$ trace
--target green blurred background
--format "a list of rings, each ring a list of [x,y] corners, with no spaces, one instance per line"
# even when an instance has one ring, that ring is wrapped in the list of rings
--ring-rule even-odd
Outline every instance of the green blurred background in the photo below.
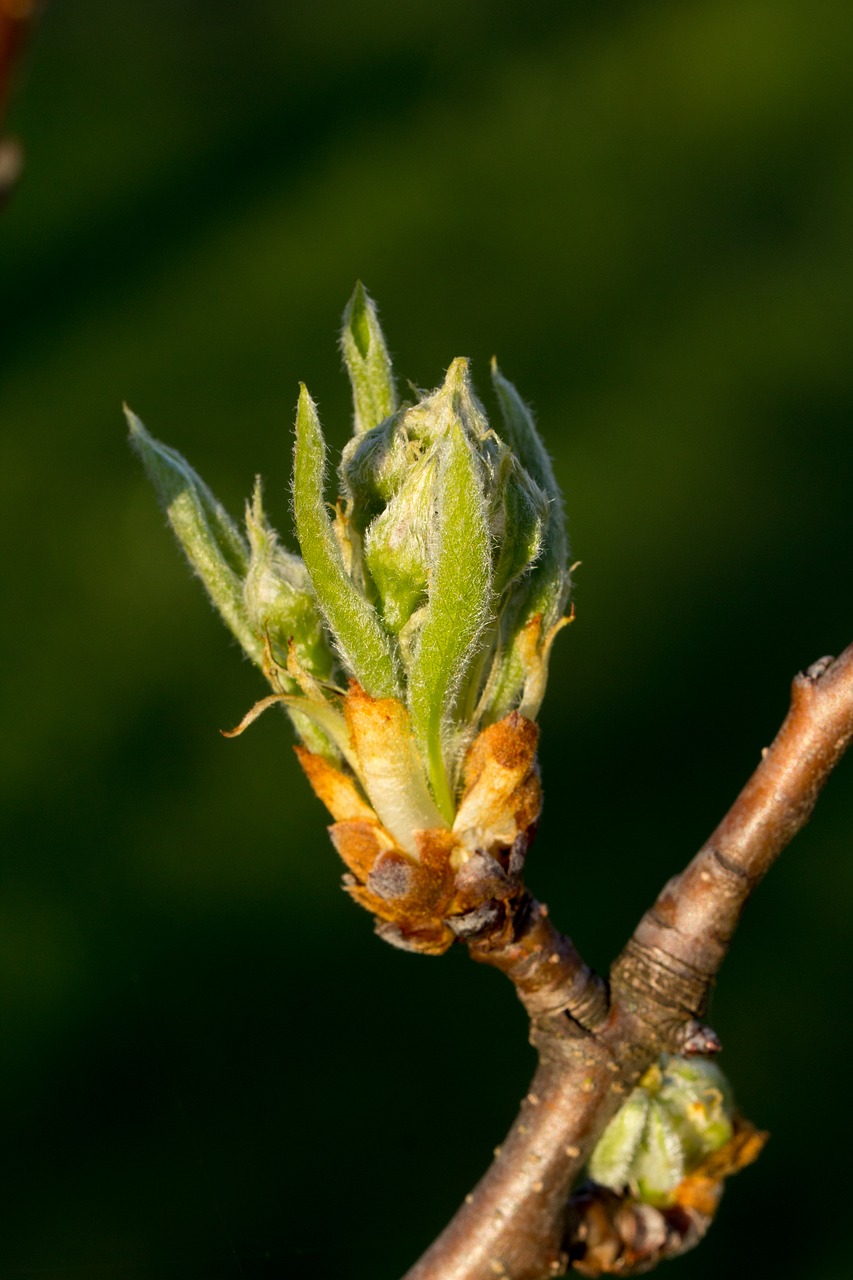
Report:
[[[566,492],[577,573],[577,624],[559,640],[542,724],[546,811],[529,878],[592,962],[605,968],[662,881],[688,858],[724,812],[783,717],[792,674],[852,640],[853,25],[847,0],[490,0],[327,0],[312,7],[264,0],[80,0],[50,6],[23,73],[9,126],[27,142],[27,171],[0,221],[3,592],[3,853],[0,909],[3,1177],[0,1276],[393,1280],[414,1260],[481,1172],[510,1121],[534,1063],[509,984],[454,953],[439,961],[396,953],[373,938],[369,918],[344,897],[322,810],[298,772],[285,717],[267,716],[236,743],[220,738],[263,690],[190,579],[124,438],[121,399],[188,456],[235,513],[262,471],[272,514],[287,528],[290,429],[298,379],[307,380],[336,449],[348,432],[348,391],[335,346],[338,317],[357,276],[376,295],[400,373],[433,386],[453,355],[470,355],[484,396],[491,353],[534,404]],[[753,902],[718,987],[713,1014],[743,1109],[774,1136],[758,1167],[735,1180],[705,1246],[669,1268],[682,1277],[771,1275],[833,1280],[848,1276],[849,1109],[853,760],[832,780],[814,819]]]

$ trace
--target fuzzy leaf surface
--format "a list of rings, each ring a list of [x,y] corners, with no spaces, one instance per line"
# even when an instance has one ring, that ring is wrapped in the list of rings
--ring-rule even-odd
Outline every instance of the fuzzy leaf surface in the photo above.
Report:
[[[315,405],[302,385],[297,412],[293,488],[296,529],[301,551],[321,609],[340,649],[345,664],[363,687],[375,697],[394,697],[400,694],[393,645],[376,612],[347,574],[339,546],[328,517],[323,495],[325,468],[325,446]]]
[[[358,435],[376,426],[396,411],[398,402],[390,358],[378,318],[376,306],[359,281],[344,313],[341,341],[343,355],[352,388],[354,408],[354,431]]]
[[[437,492],[437,510],[429,578],[429,594],[409,672],[409,703],[414,731],[426,758],[435,799],[448,822],[454,818],[454,801],[444,753],[444,738],[459,686],[477,651],[479,641],[491,600],[491,550],[486,507],[478,465],[460,422],[452,421],[441,444]]]
[[[131,445],[139,456],[165,510],[170,524],[191,565],[202,581],[214,605],[231,631],[249,656],[260,666],[262,657],[262,648],[249,623],[243,595],[243,580],[249,568],[249,549],[237,526],[209,489],[180,453],[152,437],[136,414],[126,408]]]

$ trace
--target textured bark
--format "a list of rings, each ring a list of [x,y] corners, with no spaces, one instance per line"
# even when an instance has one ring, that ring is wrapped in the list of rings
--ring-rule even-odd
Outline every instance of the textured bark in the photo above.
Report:
[[[491,1166],[445,1230],[409,1272],[404,1280],[541,1280],[566,1269],[565,1237],[570,1190],[600,1133],[640,1075],[662,1051],[711,1053],[720,1046],[712,1030],[701,1023],[710,991],[746,901],[777,856],[808,819],[823,785],[853,737],[853,649],[851,645],[838,660],[823,659],[794,679],[790,711],[771,747],[722,822],[686,869],[667,884],[612,967],[609,987],[585,965],[570,940],[557,933],[544,907],[522,891],[514,903],[511,936],[480,937],[468,945],[473,958],[503,970],[512,981],[531,1018],[531,1039],[539,1052],[539,1066],[517,1118]]]

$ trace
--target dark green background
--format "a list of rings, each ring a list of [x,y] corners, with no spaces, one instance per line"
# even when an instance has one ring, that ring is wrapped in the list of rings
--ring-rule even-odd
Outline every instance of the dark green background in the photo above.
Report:
[[[542,722],[546,812],[529,879],[594,964],[605,967],[662,881],[686,860],[724,812],[782,719],[793,672],[852,640],[853,25],[847,0],[512,0],[328,0],[317,5],[209,0],[55,0],[30,53],[9,125],[27,141],[28,169],[0,224],[3,591],[3,839],[0,962],[3,1181],[0,1276],[395,1280],[448,1217],[500,1141],[533,1065],[510,987],[457,953],[438,961],[393,953],[343,895],[323,813],[298,772],[285,719],[271,714],[236,743],[220,738],[263,690],[187,574],[125,441],[119,406],[125,397],[153,431],[184,451],[235,513],[260,470],[274,517],[287,526],[290,425],[298,380],[307,380],[336,449],[348,430],[347,388],[335,346],[337,321],[356,276],[377,296],[400,373],[431,386],[454,355],[471,355],[482,391],[492,351],[535,407],[567,496],[577,573],[578,622],[559,642]],[[840,1280],[849,1275],[851,913],[853,909],[853,760],[832,781],[815,818],[756,897],[720,981],[713,1014],[743,1109],[774,1136],[759,1166],[732,1183],[710,1239],[671,1274]]]

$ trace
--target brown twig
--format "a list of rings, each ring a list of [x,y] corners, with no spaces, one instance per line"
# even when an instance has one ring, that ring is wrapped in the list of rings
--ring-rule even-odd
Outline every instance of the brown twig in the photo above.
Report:
[[[807,821],[822,787],[853,737],[853,644],[837,660],[823,659],[793,681],[791,709],[772,745],[719,827],[683,872],[668,883],[611,969],[609,1002],[604,984],[586,967],[570,941],[555,931],[545,908],[523,893],[516,904],[512,938],[491,944],[483,938],[469,944],[473,956],[508,973],[531,1017],[531,1039],[539,1053],[539,1066],[517,1118],[490,1168],[445,1230],[409,1272],[405,1280],[538,1280],[565,1270],[564,1236],[570,1189],[600,1133],[639,1076],[661,1052],[710,1052],[719,1047],[712,1031],[701,1024],[710,991],[746,901],[780,852]]]

